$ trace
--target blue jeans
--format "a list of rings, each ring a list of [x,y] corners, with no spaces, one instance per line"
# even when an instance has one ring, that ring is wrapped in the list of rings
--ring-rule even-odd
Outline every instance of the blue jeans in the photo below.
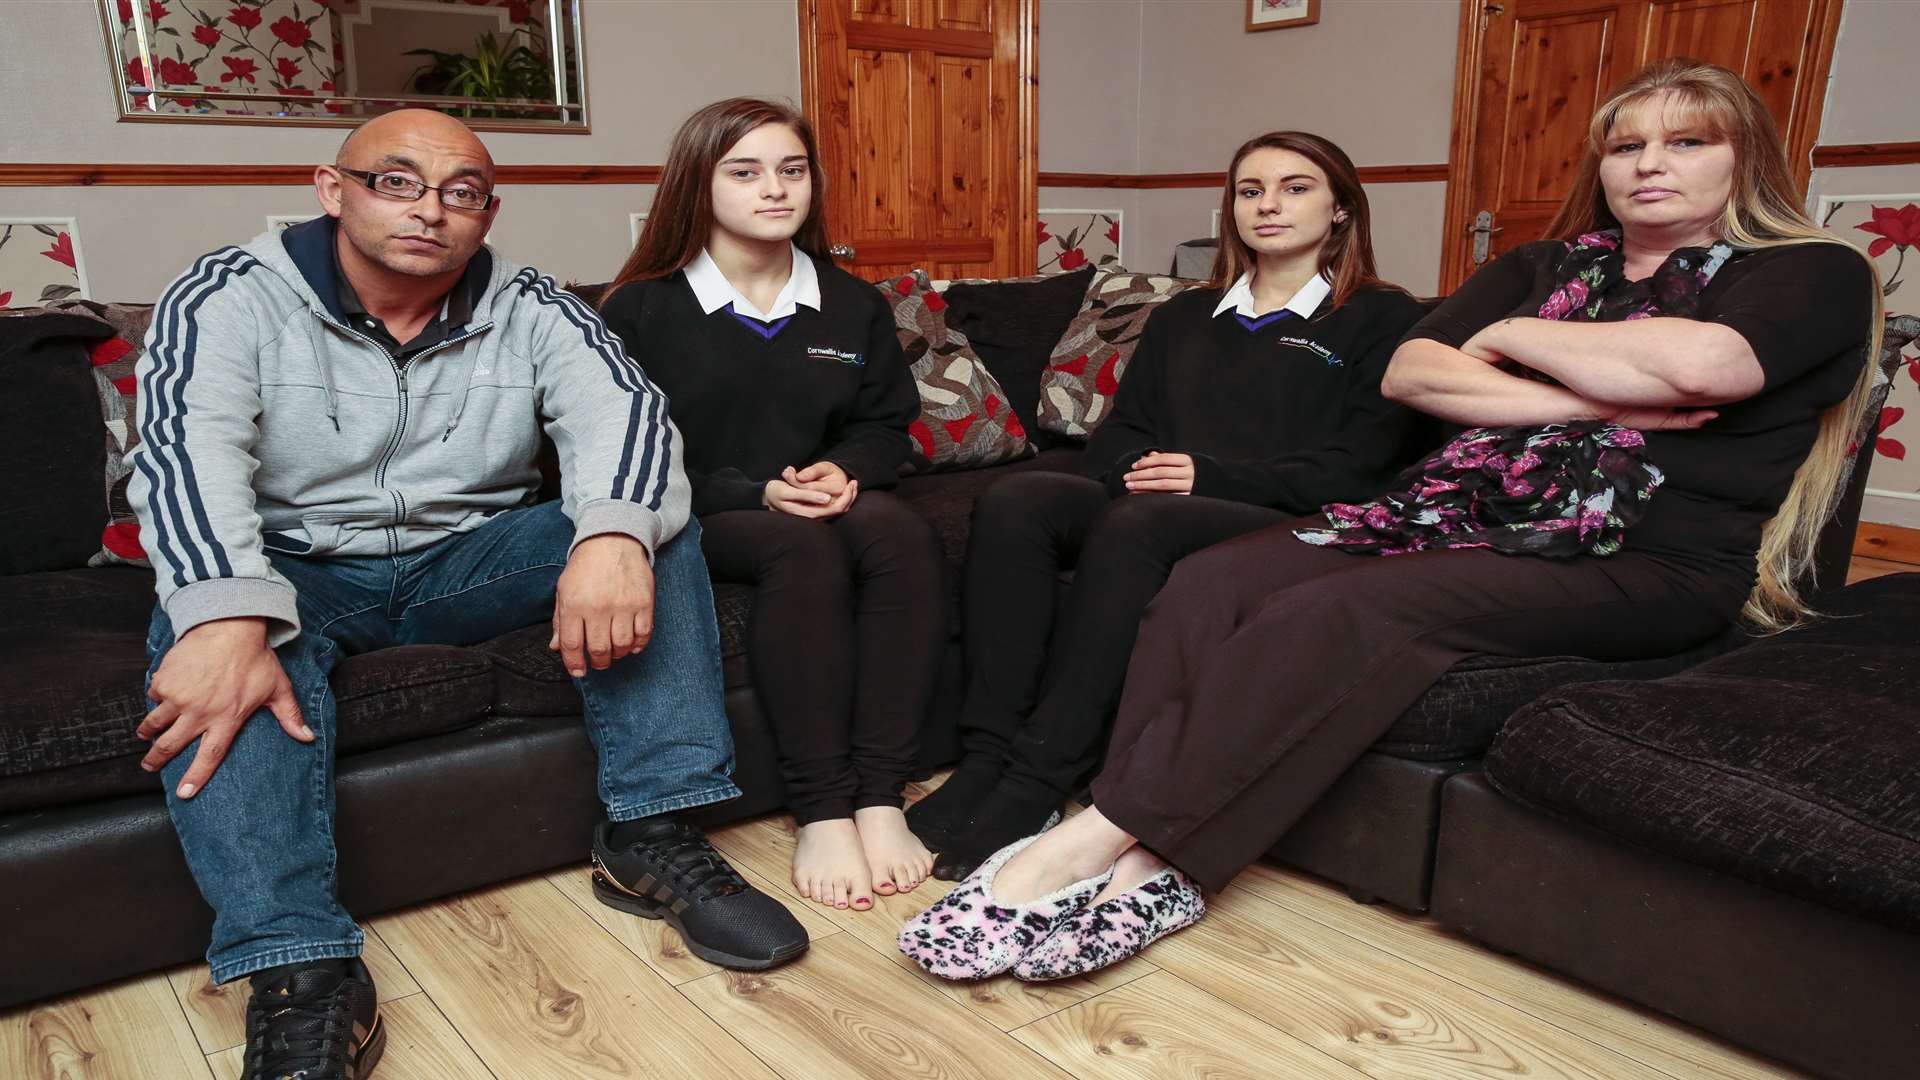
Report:
[[[221,767],[194,798],[181,800],[174,793],[200,743],[196,741],[163,768],[170,812],[198,887],[217,914],[207,960],[216,983],[282,964],[359,955],[364,937],[336,898],[334,823],[335,702],[327,677],[340,657],[400,644],[471,644],[548,619],[575,529],[555,502],[501,513],[477,529],[422,550],[392,557],[314,558],[270,552],[270,561],[296,588],[302,633],[276,650],[315,740],[307,745],[288,737],[264,707],[246,722]],[[654,631],[646,650],[575,680],[598,759],[598,793],[612,820],[627,820],[734,798],[733,747],[724,708],[718,634],[698,524],[693,522],[654,554]],[[150,678],[174,640],[170,619],[156,608],[149,633]]]

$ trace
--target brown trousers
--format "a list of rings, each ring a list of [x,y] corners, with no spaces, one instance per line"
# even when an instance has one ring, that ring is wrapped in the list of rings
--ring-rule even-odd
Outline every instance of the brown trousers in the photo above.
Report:
[[[1277,841],[1369,746],[1455,662],[1475,652],[1511,656],[1581,655],[1605,661],[1670,655],[1723,632],[1745,595],[1722,579],[1645,555],[1556,559],[1506,555],[1486,550],[1451,550],[1382,557],[1317,547],[1295,540],[1292,521],[1205,549],[1180,561],[1141,623],[1106,764],[1093,783],[1094,802],[1108,818],[1209,889],[1218,890]]]

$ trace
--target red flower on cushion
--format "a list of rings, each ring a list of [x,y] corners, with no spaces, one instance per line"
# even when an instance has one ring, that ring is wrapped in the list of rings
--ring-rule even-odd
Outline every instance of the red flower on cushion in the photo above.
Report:
[[[282,56],[276,59],[275,65],[276,71],[282,80],[289,83],[300,75],[302,70],[298,64],[290,58]]]
[[[1000,408],[1001,402],[997,395],[988,395],[984,402],[984,406],[987,417],[991,419],[996,416]]]
[[[98,341],[89,348],[90,365],[97,367],[113,363],[135,351],[134,346],[118,336]]]
[[[201,24],[194,28],[192,36],[197,43],[206,47],[216,46],[221,40],[221,35],[216,26]]]
[[[312,37],[312,32],[304,23],[289,16],[284,16],[269,26],[272,34],[291,47],[298,48],[306,44]]]
[[[1096,377],[1095,388],[1097,393],[1104,396],[1111,396],[1117,392],[1118,383],[1115,371],[1120,358],[1119,353],[1115,352],[1107,358]]]
[[[935,451],[934,439],[931,430],[923,420],[915,420],[910,425],[908,431],[909,435],[917,445],[923,457],[931,460]]]
[[[1118,248],[1120,241],[1120,225],[1119,221],[1115,220],[1111,224],[1106,234],[1108,240]]]
[[[1049,233],[1047,224],[1043,221],[1038,221],[1038,229],[1037,244],[1043,244],[1048,240],[1052,238],[1052,234]]]
[[[63,264],[71,269],[76,267],[75,259],[70,234],[61,231],[56,237],[51,247],[40,254]]]
[[[139,527],[136,522],[109,524],[104,530],[102,536],[102,547],[123,559],[145,559],[145,553],[139,541]]]
[[[136,393],[136,378],[133,374],[111,381],[118,392],[125,397],[133,397]]]
[[[191,64],[174,59],[162,58],[159,63],[159,69],[162,82],[169,85],[193,85],[199,81],[198,73]]]
[[[261,23],[262,17],[258,10],[252,8],[236,6],[232,8],[228,17],[228,21],[244,30],[250,30]]]
[[[923,299],[928,311],[937,313],[943,310],[948,306],[942,295],[936,292],[928,292]]]
[[[1087,264],[1088,260],[1080,248],[1073,248],[1062,252],[1059,258],[1059,267],[1064,271],[1069,271]]]
[[[945,421],[944,425],[953,443],[958,444],[963,443],[967,432],[978,418],[978,414],[972,414],[959,420]]]
[[[1024,426],[1014,412],[1009,409],[1004,425],[1004,430],[1011,436],[1018,438],[1025,438]]]
[[[10,302],[13,294],[10,290],[6,292],[0,292],[0,308],[6,307]]]
[[[1875,447],[1879,454],[1898,460],[1904,460],[1905,447],[1900,441],[1882,436],[1876,438]],[[1899,407],[1884,407],[1881,412],[1877,426],[1877,432],[1883,432],[1898,422],[1904,415],[1904,409]]]
[[[256,82],[255,75],[258,69],[257,63],[250,59],[227,57],[222,57],[222,62],[230,69],[220,76],[220,82],[227,83],[237,79],[250,83]]]
[[[899,295],[904,296],[911,295],[914,285],[914,280],[912,276],[908,275],[900,278],[894,285],[894,289]]]
[[[1052,365],[1050,369],[1071,375],[1079,376],[1084,374],[1089,357],[1083,354],[1064,364]]]
[[[1877,234],[1881,237],[1872,242],[1868,250],[1870,256],[1877,257],[1895,246],[1903,249],[1920,244],[1920,205],[1910,203],[1898,209],[1876,206],[1872,208],[1872,220],[1857,226],[1860,230]]]

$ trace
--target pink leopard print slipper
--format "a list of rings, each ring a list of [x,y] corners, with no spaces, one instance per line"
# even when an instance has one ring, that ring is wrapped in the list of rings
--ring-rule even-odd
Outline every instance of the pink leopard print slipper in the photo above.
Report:
[[[1002,907],[994,902],[991,887],[999,868],[1038,837],[1038,833],[1001,849],[939,901],[907,922],[897,938],[901,951],[931,973],[946,979],[967,980],[988,978],[1012,968],[1025,954],[1048,939],[1060,924],[1082,908],[1110,880],[1111,869],[1020,905]]]
[[[1132,889],[1066,918],[1053,935],[1023,957],[1013,968],[1016,977],[1025,981],[1043,981],[1076,976],[1114,964],[1139,953],[1158,939],[1199,921],[1207,911],[1202,891],[1182,872],[1171,866]]]

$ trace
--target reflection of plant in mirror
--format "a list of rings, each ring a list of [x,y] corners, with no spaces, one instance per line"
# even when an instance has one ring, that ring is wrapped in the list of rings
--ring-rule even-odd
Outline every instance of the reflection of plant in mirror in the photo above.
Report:
[[[409,78],[409,88],[418,93],[492,100],[526,99],[552,101],[554,94],[552,69],[548,59],[531,47],[534,37],[523,27],[504,37],[489,33],[477,35],[472,54],[423,49],[408,50],[404,55],[430,56],[433,62],[417,69]],[[466,116],[541,116],[539,112],[508,109],[478,109],[464,105],[459,112]]]

